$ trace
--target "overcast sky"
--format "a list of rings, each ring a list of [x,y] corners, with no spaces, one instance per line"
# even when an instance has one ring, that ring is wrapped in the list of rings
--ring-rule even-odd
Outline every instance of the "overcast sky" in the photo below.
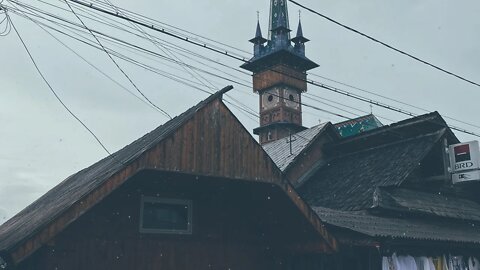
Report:
[[[92,137],[60,105],[38,75],[13,30],[9,35],[0,38],[0,175],[0,223],[11,217],[68,176],[94,163],[106,155]],[[303,10],[302,15],[305,36],[312,40],[307,45],[307,56],[321,65],[313,73],[375,92],[432,111],[436,110],[445,115],[478,125],[480,89],[382,47]],[[306,5],[355,28],[440,66],[476,81],[480,81],[480,38],[478,34],[480,27],[480,2],[472,0],[300,0]],[[107,79],[89,66],[34,24],[14,14],[9,14],[24,38],[44,74],[66,103],[101,139],[110,151],[116,151],[164,122],[168,119]],[[246,41],[254,36],[258,9],[264,34],[267,33],[269,0],[220,1],[206,0],[154,1],[138,0],[134,1],[111,0],[115,5],[233,46],[250,52],[253,47]],[[138,68],[119,60],[119,63],[151,100],[172,115],[177,115],[206,97],[207,94]],[[132,91],[135,91],[105,54],[66,38],[61,38],[65,43]],[[310,86],[309,93],[355,107],[367,113],[371,110],[369,105]],[[327,121],[339,122],[345,119],[304,107],[304,125],[308,127]],[[236,84],[231,95],[254,110],[258,109],[258,99],[251,90]],[[178,46],[190,49],[237,68],[242,63],[194,47],[188,44],[177,42]],[[37,1],[21,1],[75,20],[72,16]],[[250,131],[258,124],[235,108],[230,107]],[[398,121],[407,117],[373,107],[374,114]],[[114,32],[117,36],[161,53],[154,45],[134,39],[120,32]],[[334,86],[389,103],[393,103],[323,79],[309,77]],[[298,21],[298,8],[289,2],[291,28],[295,31]],[[157,63],[157,67],[194,80],[180,68]],[[306,103],[349,116],[354,115],[305,98]],[[230,83],[218,78],[211,78],[205,75],[218,89]],[[221,69],[248,81],[252,77],[223,68]],[[480,133],[480,129],[455,122],[450,123]],[[474,140],[474,137],[456,133],[461,140]],[[49,3],[66,7],[60,0],[45,0]],[[106,29],[90,21],[85,21],[91,28]],[[422,112],[401,104],[392,104],[418,113]],[[172,42],[177,41],[157,33],[156,36]],[[380,119],[387,125],[391,121]],[[138,56],[138,60],[150,61]],[[176,56],[187,62],[182,56]]]

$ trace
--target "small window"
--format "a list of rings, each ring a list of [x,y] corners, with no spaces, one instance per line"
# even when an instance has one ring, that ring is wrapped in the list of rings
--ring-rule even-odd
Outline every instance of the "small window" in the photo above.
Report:
[[[141,207],[140,230],[141,233],[153,233],[176,234],[192,234],[192,201],[188,200],[170,199],[151,197],[142,197]]]

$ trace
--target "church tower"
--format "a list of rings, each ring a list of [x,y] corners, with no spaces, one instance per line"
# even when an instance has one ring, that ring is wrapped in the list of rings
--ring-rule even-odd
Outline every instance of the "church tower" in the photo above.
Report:
[[[254,57],[240,67],[253,72],[253,91],[259,94],[260,100],[260,126],[254,130],[254,134],[259,135],[261,144],[263,144],[289,136],[305,129],[302,124],[302,117],[301,94],[307,91],[306,72],[319,66],[305,56],[305,43],[310,41],[303,36],[303,30],[300,20],[295,38],[290,38],[290,33],[287,0],[271,0],[268,40],[262,34],[260,23],[257,23],[256,36],[249,41],[254,44]]]

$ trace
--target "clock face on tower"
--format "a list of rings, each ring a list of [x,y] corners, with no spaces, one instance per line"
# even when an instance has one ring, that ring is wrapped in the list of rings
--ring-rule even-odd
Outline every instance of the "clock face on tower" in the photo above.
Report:
[[[262,93],[262,110],[267,110],[273,108],[278,105],[279,105],[280,97],[280,90],[277,88],[273,88],[273,89],[266,91]]]
[[[287,88],[286,87],[283,91],[283,95],[285,100],[286,106],[291,108],[298,109],[299,109],[300,105],[300,94],[295,90]]]

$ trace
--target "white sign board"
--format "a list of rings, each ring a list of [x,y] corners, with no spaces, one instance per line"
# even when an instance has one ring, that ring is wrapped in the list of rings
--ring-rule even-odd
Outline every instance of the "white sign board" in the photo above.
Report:
[[[453,173],[456,173],[480,169],[480,150],[478,141],[469,142],[449,146],[450,161],[450,165]]]
[[[476,170],[472,171],[464,172],[453,174],[452,176],[453,184],[456,184],[464,182],[473,181],[480,181],[480,170]]]

